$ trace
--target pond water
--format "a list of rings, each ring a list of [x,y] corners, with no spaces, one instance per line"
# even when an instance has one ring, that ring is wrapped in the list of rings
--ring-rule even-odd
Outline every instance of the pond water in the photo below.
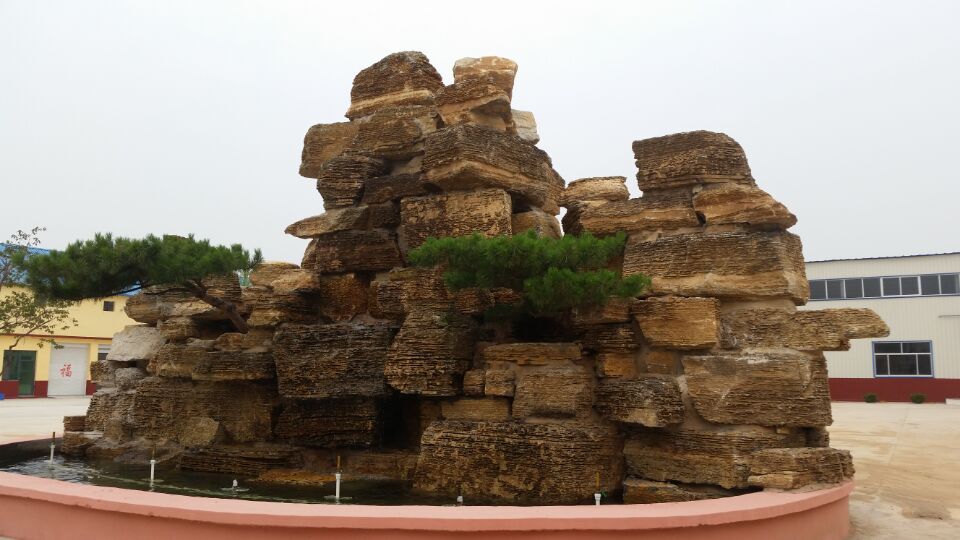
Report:
[[[158,481],[151,486],[149,479],[149,464],[136,465],[118,464],[112,461],[75,458],[56,454],[52,465],[49,460],[49,446],[30,444],[0,446],[0,471],[83,484],[131,489],[189,496],[316,504],[334,504],[335,483],[331,481],[320,486],[284,486],[272,484],[255,483],[234,475],[183,471],[174,468],[157,466],[155,477]],[[455,499],[412,493],[409,482],[388,480],[348,480],[341,483],[341,504],[390,505],[455,505]],[[240,490],[229,489],[236,478]]]

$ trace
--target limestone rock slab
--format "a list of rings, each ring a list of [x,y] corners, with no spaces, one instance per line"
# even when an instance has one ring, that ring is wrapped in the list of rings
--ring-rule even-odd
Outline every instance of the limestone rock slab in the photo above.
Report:
[[[751,172],[742,147],[727,134],[705,131],[694,131],[641,140],[632,144],[638,170],[637,178],[642,192],[701,182],[724,182],[753,183]]]
[[[595,486],[593,479],[599,472],[601,489],[611,491],[618,488],[622,477],[622,461],[619,456],[620,442],[615,430],[609,427],[568,424],[528,424],[513,422],[484,422],[442,421],[432,423],[423,434],[414,487],[421,491],[454,496],[462,494],[470,500],[496,500],[545,504],[579,504],[591,501]]]
[[[593,400],[592,375],[580,366],[558,366],[556,367],[544,367],[532,370],[522,370],[517,373],[513,412],[514,416],[521,418],[535,417],[546,418],[573,418],[589,416]]]
[[[528,211],[511,215],[511,228],[514,235],[530,230],[534,231],[538,237],[544,237],[558,239],[562,236],[561,225],[555,216],[538,209],[532,209]]]
[[[322,214],[302,219],[286,227],[285,233],[300,238],[306,239],[321,236],[325,234],[341,231],[366,228],[368,220],[369,211],[366,205],[341,208],[334,208]]]
[[[629,192],[625,183],[627,178],[620,176],[609,176],[605,177],[593,177],[577,179],[568,183],[561,194],[560,205],[566,207],[584,201],[625,201],[629,199]]]
[[[736,495],[738,493],[714,486],[685,484],[653,481],[640,478],[629,477],[623,481],[623,504],[650,504],[655,503],[678,502],[713,499]]]
[[[662,375],[642,375],[635,378],[603,378],[597,384],[595,409],[608,419],[623,423],[634,424],[650,427],[661,427],[681,423],[684,418],[684,407],[679,386],[675,378]]]
[[[564,182],[556,173],[547,154],[516,136],[478,126],[462,124],[437,131],[426,138],[423,165],[426,181],[445,191],[469,190],[480,188],[497,188],[506,190],[513,196],[531,205],[553,213],[558,211],[557,201]]]
[[[375,229],[368,231],[343,231],[326,235],[317,240],[312,266],[320,273],[339,273],[365,271],[380,271],[403,265],[395,234],[383,229]]]
[[[390,348],[385,369],[387,384],[404,394],[417,394],[427,396],[453,396],[460,393],[463,374],[469,367],[472,360],[476,326],[472,319],[455,312],[418,309],[408,314]]]
[[[662,482],[670,481],[699,484],[715,484],[728,489],[749,487],[750,457],[754,451],[772,448],[792,448],[804,446],[805,438],[801,432],[779,433],[761,428],[749,428],[743,427],[726,431],[702,431],[694,429],[643,429],[629,437],[624,446],[628,474]]]
[[[469,79],[458,81],[439,90],[436,95],[437,107],[445,125],[469,124],[481,126],[500,131],[513,131],[512,110],[510,104],[510,97],[502,88],[481,79]]]
[[[687,356],[682,359],[688,392],[696,410],[707,421],[723,424],[747,424],[771,426],[794,426],[811,427],[828,425],[832,422],[826,364],[822,356],[781,350],[777,351],[753,351],[736,354],[721,354],[698,356]]]
[[[107,360],[114,361],[125,361],[148,360],[152,358],[163,344],[165,340],[158,329],[150,326],[131,325],[125,327],[121,331],[114,334],[110,346],[110,350],[107,356]]]
[[[446,400],[441,403],[441,416],[446,420],[481,421],[504,421],[510,419],[510,402],[507,398],[493,397],[465,397],[457,399]]]
[[[361,197],[365,181],[388,173],[386,163],[382,160],[357,154],[345,154],[326,161],[320,169],[317,179],[317,189],[324,201],[324,208],[328,210],[336,208],[348,207],[358,203]]]
[[[813,485],[836,484],[852,478],[854,471],[852,457],[849,451],[830,448],[784,448],[759,450],[752,453],[749,460],[750,470],[748,480],[749,484],[766,488],[785,489],[794,489]]]
[[[876,313],[869,309],[846,308],[803,311],[773,308],[756,308],[725,311],[721,316],[721,346],[725,348],[786,348],[811,351],[834,350],[849,350],[849,340],[857,338],[882,337],[889,335],[889,327]]]
[[[655,297],[635,302],[631,306],[631,310],[645,340],[652,346],[676,349],[698,349],[711,348],[717,344],[719,333],[719,301],[714,298]]]
[[[274,432],[276,437],[304,445],[334,448],[338,447],[369,448],[379,443],[380,411],[375,399],[355,397],[351,398],[315,400],[293,400],[283,403]]]
[[[302,458],[298,450],[289,446],[273,444],[260,444],[256,445],[220,445],[186,452],[181,456],[179,464],[180,469],[204,472],[227,473],[239,475],[244,478],[254,477],[274,468],[292,468],[302,465]]]
[[[387,324],[376,324],[339,323],[320,325],[283,325],[274,336],[274,355],[277,368],[279,393],[282,397],[324,399],[350,397],[373,397],[386,395],[384,372],[388,350],[396,328]]]
[[[423,151],[423,137],[436,130],[440,116],[436,108],[431,106],[400,106],[386,108],[379,110],[360,123],[356,137],[351,147],[351,151],[374,157],[392,160],[400,160],[409,159]]]
[[[341,122],[329,124],[318,124],[309,128],[304,139],[299,175],[309,178],[316,179],[323,164],[327,161],[342,154],[349,147],[357,133],[358,124],[350,122]]]
[[[537,125],[535,117],[533,113],[529,111],[524,111],[512,109],[512,118],[516,135],[523,140],[531,144],[537,144],[540,139],[537,129]]]
[[[486,56],[478,58],[467,57],[457,60],[454,65],[453,72],[455,82],[459,82],[471,80],[480,80],[496,86],[502,90],[508,97],[512,96],[515,76],[518,68],[517,63],[507,58],[492,56]]]
[[[443,87],[442,78],[423,53],[412,51],[406,51],[388,55],[376,63],[360,71],[354,79],[351,91],[351,104],[346,114],[347,118],[354,119],[370,115],[387,107],[403,105],[433,105],[435,92]]]
[[[805,303],[809,295],[801,244],[799,238],[789,233],[757,232],[748,233],[731,232],[704,235],[694,234],[667,236],[651,241],[630,237],[625,248],[623,270],[624,275],[642,273],[652,278],[651,292],[657,294],[674,294],[682,296],[706,296],[753,299],[780,297],[788,298],[799,304]]]
[[[754,186],[731,184],[723,184],[708,188],[696,194],[693,199],[694,210],[703,216],[707,225],[744,224],[763,230],[785,230],[796,224],[796,217],[784,206],[764,191]]]
[[[526,342],[524,343],[509,343],[492,345],[483,350],[483,357],[487,364],[498,362],[511,363],[521,366],[531,365],[536,366],[543,366],[553,364],[563,365],[573,363],[581,358],[581,350],[578,343],[536,343]]]
[[[430,237],[441,238],[468,235],[475,233],[488,237],[511,234],[511,198],[505,191],[498,189],[484,189],[470,192],[458,192],[402,199],[401,210],[402,237],[408,249],[419,247]]]

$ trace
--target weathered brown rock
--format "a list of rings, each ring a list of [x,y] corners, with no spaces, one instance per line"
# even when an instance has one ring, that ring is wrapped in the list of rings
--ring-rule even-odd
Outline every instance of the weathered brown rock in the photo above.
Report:
[[[629,323],[619,323],[617,324],[608,324],[592,325],[584,327],[583,333],[580,341],[583,349],[594,351],[633,351],[640,347],[640,335],[635,326]]]
[[[266,329],[271,329],[283,323],[314,323],[318,321],[318,314],[308,295],[297,293],[297,287],[304,286],[311,290],[318,285],[318,279],[308,270],[302,270],[294,280],[287,282],[276,281],[279,290],[271,290],[265,287],[253,286],[244,289],[244,305],[250,307],[250,314],[247,320],[248,326],[260,332]],[[291,292],[283,291],[292,288]]]
[[[341,122],[329,124],[318,124],[311,127],[305,135],[300,168],[300,175],[309,178],[316,179],[324,163],[332,158],[340,156],[351,144],[358,131],[358,124],[350,122]]]
[[[428,190],[420,173],[405,173],[375,177],[365,181],[361,202],[368,205],[399,201],[404,198],[428,195]]]
[[[541,366],[553,364],[558,365],[565,365],[580,359],[581,353],[579,344],[575,343],[510,343],[493,345],[484,349],[483,356],[488,365],[495,362],[507,362],[522,366],[527,365]]]
[[[317,296],[320,314],[334,322],[348,321],[359,314],[366,312],[368,308],[369,284],[363,277],[355,273],[321,276],[319,280],[319,290]]]
[[[88,433],[76,431],[65,431],[62,435],[61,443],[58,449],[61,454],[72,456],[80,456],[84,455],[85,451],[102,437],[102,433]]]
[[[372,282],[369,299],[370,314],[378,318],[399,318],[414,308],[434,308],[440,310],[449,309],[454,300],[444,283],[441,269],[433,268],[403,268],[392,270],[386,277]]]
[[[116,369],[114,373],[114,379],[116,387],[121,391],[133,390],[138,382],[149,374],[144,369],[137,367],[124,367]]]
[[[484,391],[484,395],[489,396],[514,397],[515,393],[515,387],[516,375],[514,371],[509,369],[490,369],[485,371]]]
[[[578,179],[568,183],[561,194],[560,205],[566,207],[585,201],[625,201],[629,199],[629,192],[625,184],[626,178],[621,176],[610,176],[606,177],[594,177]]]
[[[714,298],[656,297],[635,302],[631,306],[631,310],[645,340],[652,346],[676,349],[698,349],[711,348],[717,344],[719,332],[719,302]]]
[[[548,418],[572,418],[589,416],[593,398],[593,376],[580,366],[559,366],[555,367],[544,367],[533,370],[522,370],[517,374],[515,396],[513,404],[513,415],[519,418],[535,417]]]
[[[183,423],[179,438],[180,444],[187,448],[198,448],[209,447],[221,441],[223,433],[219,422],[209,417],[198,417],[194,416],[186,419]]]
[[[271,287],[274,281],[285,275],[288,271],[300,269],[297,265],[292,263],[280,261],[264,261],[253,269],[249,277],[251,285]]]
[[[800,239],[789,233],[755,232],[667,236],[650,242],[630,238],[625,249],[623,269],[624,276],[642,273],[652,278],[651,292],[658,294],[674,294],[682,296],[712,296],[724,298],[757,298],[786,297],[799,304],[805,303],[809,295]]]
[[[516,135],[521,139],[531,144],[537,144],[540,139],[537,129],[537,125],[535,117],[532,112],[512,109],[512,118]]]
[[[388,349],[396,328],[387,324],[372,325],[349,323],[320,325],[283,325],[274,336],[274,356],[277,368],[279,392],[283,397],[323,399],[346,397],[374,397],[386,394],[384,371]]]
[[[832,422],[826,366],[822,355],[811,355],[789,351],[752,351],[735,354],[720,354],[704,356],[687,356],[682,359],[688,393],[698,413],[708,421],[725,424],[750,424],[772,426],[794,426],[807,427],[828,425]]]
[[[643,429],[628,438],[624,447],[628,474],[658,481],[674,481],[701,484],[714,484],[728,489],[749,487],[750,457],[754,451],[771,448],[801,447],[805,441],[801,432],[778,433],[760,428],[742,428],[726,431],[701,431],[693,429]]]
[[[632,352],[601,352],[597,354],[597,373],[599,377],[617,377],[634,378],[639,371],[637,366],[636,353]]]
[[[510,419],[510,403],[509,399],[498,397],[469,397],[442,401],[441,413],[444,420],[483,421],[504,421]]]
[[[485,370],[481,369],[473,369],[465,372],[463,379],[463,394],[467,396],[484,396],[484,390]]]
[[[784,206],[764,191],[754,186],[731,184],[722,184],[717,186],[712,186],[696,194],[693,199],[693,206],[697,213],[703,216],[707,225],[745,224],[760,230],[785,230],[796,224],[796,217]]]
[[[157,328],[148,326],[131,325],[114,334],[110,346],[110,350],[107,356],[107,360],[114,361],[127,361],[148,360],[152,358],[163,344],[165,340]]]
[[[408,250],[418,247],[429,237],[446,237],[461,236],[476,233],[489,237],[511,234],[511,198],[505,191],[498,189],[484,189],[470,192],[458,192],[420,197],[403,198],[401,205],[402,238]]]
[[[700,223],[692,205],[690,192],[686,189],[651,192],[641,198],[585,205],[579,216],[579,224],[582,229],[599,236],[610,235],[620,232],[633,233],[648,231],[659,231],[698,227]]]
[[[568,424],[527,424],[512,422],[480,422],[442,421],[431,424],[424,434],[414,485],[417,490],[453,496],[461,494],[472,500],[497,500],[543,504],[571,504],[591,501],[595,486],[593,480],[599,472],[601,489],[611,491],[618,489],[622,476],[622,462],[619,456],[620,442],[613,428]]]
[[[379,419],[380,412],[375,399],[367,398],[343,398],[345,399],[301,400],[285,402],[281,410],[274,432],[277,437],[301,444],[325,447],[346,447],[365,448],[373,446],[379,442]]]
[[[637,141],[632,144],[638,170],[637,176],[640,189],[645,192],[650,190],[667,188],[701,182],[732,182],[752,184],[751,174],[744,151],[737,142],[725,134],[706,131],[692,131]]]
[[[748,482],[752,485],[768,488],[791,489],[817,484],[837,484],[853,477],[854,468],[850,452],[831,448],[784,448],[759,450],[752,453],[749,460],[749,473]]]
[[[302,465],[302,457],[297,449],[284,445],[260,443],[256,445],[222,445],[193,451],[185,452],[181,457],[179,465],[181,469],[205,472],[227,473],[239,475],[243,478],[251,478],[261,474],[271,468],[290,468]]]
[[[443,87],[442,78],[423,53],[412,51],[393,53],[358,73],[353,82],[350,107],[346,114],[347,118],[354,119],[370,115],[384,108],[402,105],[433,105],[435,92]]]
[[[357,229],[361,230],[366,228],[370,211],[366,205],[341,208],[333,208],[320,215],[302,219],[290,225],[285,229],[285,233],[300,238],[311,238],[334,232]]]
[[[168,342],[183,342],[190,338],[202,338],[204,333],[204,325],[199,321],[190,317],[171,317],[158,322],[156,328],[160,333],[161,337]]]
[[[85,431],[86,415],[76,415],[72,416],[63,416],[63,425],[64,431],[71,431],[80,432]]]
[[[465,124],[477,125],[500,131],[513,131],[512,111],[510,105],[510,97],[502,88],[481,79],[469,79],[456,82],[439,90],[436,95],[437,107],[446,126]]]
[[[559,239],[562,235],[561,227],[559,222],[555,216],[538,209],[532,209],[528,211],[511,215],[511,224],[512,234],[516,235],[530,230],[534,231],[538,237],[543,237]]]
[[[148,372],[161,377],[190,379],[200,381],[242,381],[271,380],[275,378],[274,359],[270,352],[248,352],[212,350],[206,347],[168,343],[162,347],[148,365]],[[118,386],[123,388],[118,374]]]
[[[453,68],[454,81],[459,82],[473,80],[480,80],[496,86],[502,90],[509,98],[512,94],[515,77],[518,67],[515,62],[506,58],[491,56],[476,58],[467,57],[457,60]]]
[[[647,372],[651,373],[671,375],[678,375],[683,371],[678,352],[666,350],[648,350],[641,356]]]
[[[316,270],[321,273],[338,273],[364,271],[380,271],[403,265],[395,235],[387,230],[376,229],[368,231],[343,231],[326,235],[317,240],[313,263]]]
[[[649,427],[661,427],[681,423],[684,418],[684,407],[679,386],[673,377],[661,375],[642,375],[635,379],[625,378],[603,378],[597,384],[595,409],[610,420]]]
[[[477,126],[464,124],[437,131],[426,138],[423,164],[426,181],[446,191],[468,190],[487,187],[503,189],[509,192],[513,197],[551,213],[558,212],[557,200],[564,183],[552,168],[550,160],[546,153],[527,143],[516,136]]]
[[[392,160],[400,160],[409,159],[423,151],[423,137],[436,130],[440,116],[437,109],[431,106],[400,106],[381,109],[359,124],[357,135],[351,147],[351,151],[374,157]]]
[[[473,320],[458,313],[423,309],[413,311],[407,315],[399,332],[391,345],[385,369],[387,384],[404,394],[417,394],[427,396],[453,396],[460,393],[462,377],[472,361],[475,336],[475,324]]]
[[[399,203],[393,202],[385,202],[387,203],[374,204],[369,206],[370,213],[368,226],[371,228],[396,229],[401,224],[400,217],[400,207]]]
[[[197,382],[156,377],[148,377],[138,383],[130,412],[133,430],[136,435],[157,440],[177,440],[181,433],[182,420],[191,417],[209,417],[220,423],[229,438],[237,442],[245,442],[263,440],[270,437],[273,411],[277,402],[276,390],[269,385],[234,382]]]
[[[387,174],[387,167],[384,161],[379,159],[355,154],[346,154],[331,159],[324,163],[319,172],[317,182],[317,189],[323,198],[325,210],[350,206],[359,202],[365,181],[377,177]]]
[[[725,348],[786,348],[811,351],[832,350],[848,350],[850,346],[849,340],[854,338],[883,337],[889,335],[889,328],[876,313],[869,309],[846,308],[804,311],[774,308],[755,308],[725,311],[721,315],[721,346]]]
[[[721,498],[736,495],[736,492],[714,486],[659,482],[633,477],[629,477],[623,481],[623,504],[644,504],[674,502],[681,502]]]
[[[574,308],[571,313],[573,324],[578,327],[583,328],[594,325],[624,323],[631,321],[630,306],[636,300],[629,298],[619,298],[615,297],[607,299],[606,303],[600,306],[593,306],[585,308]]]

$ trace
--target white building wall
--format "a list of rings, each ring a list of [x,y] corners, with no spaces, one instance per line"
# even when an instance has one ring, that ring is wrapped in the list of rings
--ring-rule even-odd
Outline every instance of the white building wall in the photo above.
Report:
[[[960,295],[948,296],[923,296],[813,301],[798,309],[821,309],[847,307],[873,309],[891,328],[890,336],[885,338],[853,340],[850,351],[825,352],[830,378],[873,378],[872,341],[932,341],[934,377],[960,379]],[[960,253],[953,254],[890,258],[811,262],[806,263],[807,276],[810,280],[960,272]]]

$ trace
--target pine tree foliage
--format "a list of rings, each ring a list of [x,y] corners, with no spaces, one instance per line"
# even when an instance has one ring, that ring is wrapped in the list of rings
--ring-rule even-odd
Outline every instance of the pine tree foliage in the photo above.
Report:
[[[416,266],[445,266],[444,276],[447,286],[454,290],[471,287],[486,288],[507,287],[523,293],[526,311],[537,316],[555,315],[570,309],[602,305],[612,297],[631,297],[639,295],[649,284],[649,278],[642,275],[623,277],[606,267],[611,260],[622,255],[626,239],[625,234],[602,238],[586,234],[579,236],[568,235],[558,239],[540,237],[533,231],[513,236],[484,237],[478,234],[460,237],[431,238],[408,255],[409,262]]]
[[[114,237],[110,234],[97,234],[93,239],[72,243],[63,250],[27,257],[20,257],[17,263],[23,270],[26,282],[39,297],[61,300],[76,300],[114,296],[157,285],[163,285],[182,288],[227,314],[240,331],[246,332],[246,325],[236,306],[225,299],[211,295],[204,281],[207,277],[250,270],[262,261],[262,255],[258,249],[252,255],[240,245],[214,246],[207,240],[198,240],[193,237],[165,236],[161,237],[150,235],[141,239]]]

